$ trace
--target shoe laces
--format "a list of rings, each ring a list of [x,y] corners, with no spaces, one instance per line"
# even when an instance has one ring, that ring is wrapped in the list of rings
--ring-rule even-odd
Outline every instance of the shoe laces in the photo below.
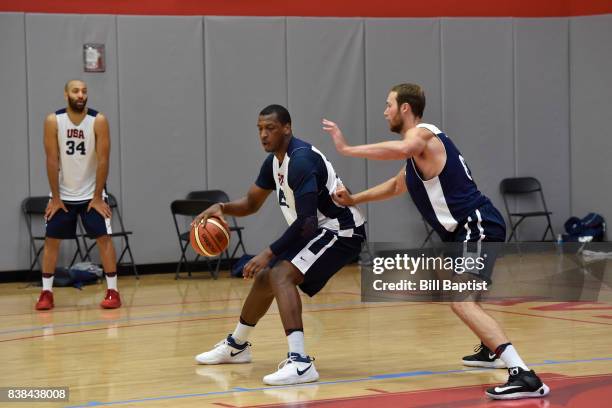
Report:
[[[288,363],[289,364],[293,363],[293,359],[290,357],[286,359],[281,361],[278,365],[277,369],[280,370],[285,367]]]
[[[106,297],[104,298],[109,299],[117,298],[118,292],[112,289],[107,289]]]
[[[39,301],[45,299],[50,299],[52,296],[52,292],[48,291],[44,291],[40,294],[39,299]]]
[[[288,364],[294,363],[296,361],[296,357],[295,356],[291,356],[281,361],[278,365],[278,370],[282,369],[282,368]],[[310,361],[311,362],[315,360],[315,358],[314,357],[306,356]]]
[[[484,347],[482,343],[478,344],[478,345],[474,347],[474,352],[478,353],[482,350],[483,350]]]
[[[214,346],[215,348],[221,346],[226,345],[229,347],[234,348],[238,350],[242,350],[240,349],[238,349],[232,346],[227,339],[225,339],[219,342]],[[245,347],[249,347],[253,345],[251,343],[247,341],[246,343],[245,341]]]

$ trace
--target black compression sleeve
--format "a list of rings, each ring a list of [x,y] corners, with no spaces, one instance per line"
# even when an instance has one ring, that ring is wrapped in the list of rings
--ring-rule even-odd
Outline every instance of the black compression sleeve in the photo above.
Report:
[[[272,252],[277,256],[283,253],[290,247],[292,243],[313,239],[318,227],[317,208],[317,194],[314,192],[303,194],[303,195],[296,199],[296,208],[297,218],[289,227],[280,238],[270,245]]]

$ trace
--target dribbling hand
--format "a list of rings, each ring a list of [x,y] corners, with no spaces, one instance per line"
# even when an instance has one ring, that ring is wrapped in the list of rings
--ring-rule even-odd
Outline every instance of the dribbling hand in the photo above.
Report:
[[[211,217],[215,217],[221,220],[225,227],[229,230],[229,226],[223,215],[223,209],[221,203],[218,203],[211,206],[201,213],[194,218],[190,225],[192,227],[200,223],[206,223],[207,219]]]

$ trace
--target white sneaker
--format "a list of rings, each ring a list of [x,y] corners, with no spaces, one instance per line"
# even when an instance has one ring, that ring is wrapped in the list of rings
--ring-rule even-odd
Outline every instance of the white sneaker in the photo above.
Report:
[[[288,353],[288,357],[280,363],[276,372],[268,375],[263,378],[263,383],[270,385],[288,385],[312,382],[319,380],[319,375],[313,363],[314,359],[308,356],[303,357],[297,353]]]
[[[200,354],[195,357],[196,361],[200,364],[228,364],[247,363],[251,362],[251,349],[250,351],[251,344],[248,342],[242,345],[236,344],[230,333],[226,339],[216,344],[212,350]]]

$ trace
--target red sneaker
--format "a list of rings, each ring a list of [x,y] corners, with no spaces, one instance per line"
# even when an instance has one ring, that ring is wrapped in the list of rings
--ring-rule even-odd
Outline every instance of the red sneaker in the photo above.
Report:
[[[47,290],[42,290],[39,298],[35,306],[36,311],[37,310],[49,310],[53,308],[54,306],[54,301],[53,294],[51,291]]]
[[[120,296],[118,291],[112,289],[108,289],[105,298],[101,303],[100,306],[105,309],[115,309],[120,307],[121,303]]]

